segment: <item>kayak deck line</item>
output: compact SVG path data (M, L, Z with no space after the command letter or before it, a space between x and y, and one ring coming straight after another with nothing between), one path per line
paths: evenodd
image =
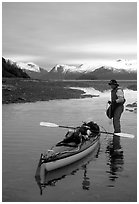
M70 155L70 156L59 159L45 163L44 164L47 171L51 171L57 169L71 164L80 160L85 157L92 152L93 152L94 148L95 149L99 142L99 139L96 143L88 148L87 147L84 151L78 152L80 153Z
M61 159L68 157L69 157L72 155L70 154L74 155L79 153L79 149L81 153L83 151L84 151L93 145L96 141L97 140L93 140L92 144L91 142L90 145L88 145L85 149L81 149L79 145L77 148L78 149L72 150L69 151L69 150L63 152L59 152L54 155L55 157L58 156L62 155L63 154L69 153L70 155L66 155L61 158L53 158L53 161ZM43 158L42 159L44 160L43 164L46 160L46 162L49 161L48 158L45 158L45 154ZM55 152L53 150L50 151Z

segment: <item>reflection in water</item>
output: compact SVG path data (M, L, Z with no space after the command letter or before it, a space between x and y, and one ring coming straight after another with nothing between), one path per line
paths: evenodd
M89 190L90 186L90 180L88 176L87 175L87 167L90 162L95 158L98 158L100 148L100 144L99 143L95 151L89 155L85 158L79 161L67 166L53 171L47 172L47 171L43 165L40 167L39 165L36 171L35 179L40 190L40 194L42 195L43 189L44 189L48 186L56 186L57 182L60 181L68 176L75 175L79 170L83 170L83 174L82 189L85 190Z
M108 154L108 161L107 165L109 165L110 171L108 171L106 172L110 175L109 176L110 181L115 181L118 177L118 173L122 171L123 171L124 158L123 151L120 144L120 137L116 136L114 136L112 142L111 139L108 143L108 147L107 145L106 153ZM113 185L110 186L113 187Z
M90 188L90 180L88 176L87 175L87 164L91 161L88 161L88 163L84 164L82 167L84 171L83 180L82 185L82 189L85 190L89 190ZM98 150L95 156L97 158L98 158L100 151L100 145L98 149Z
M89 190L90 186L89 176L88 178L87 175L87 165L85 165L83 166L84 172L83 180L82 184L82 188L85 190Z

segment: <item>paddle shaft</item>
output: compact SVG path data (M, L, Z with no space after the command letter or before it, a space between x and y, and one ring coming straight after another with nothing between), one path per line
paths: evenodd
M107 132L101 131L100 132L100 133L109 134L110 135L114 135L115 134L116 136L116 133Z
M66 128L73 129L77 129L75 127L65 126L63 126L59 125L60 128ZM114 133L108 132L100 131L100 133L109 134L110 135L114 135ZM94 133L96 132L94 131L93 131ZM97 131L97 133L98 133L98 132ZM116 133L115 134L116 136Z
M65 126L63 126L59 125L58 127L62 128L75 129L77 129L75 127Z

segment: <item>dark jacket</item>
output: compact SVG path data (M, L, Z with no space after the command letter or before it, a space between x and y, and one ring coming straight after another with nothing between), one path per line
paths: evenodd
M116 101L118 98L117 94L116 94L118 89L123 89L119 87L117 87L111 90L111 104L107 110L106 113L107 115L110 119L113 118L115 110L118 108L116 107L123 106L124 103L125 103L125 99L124 98L124 102L119 103L116 102Z

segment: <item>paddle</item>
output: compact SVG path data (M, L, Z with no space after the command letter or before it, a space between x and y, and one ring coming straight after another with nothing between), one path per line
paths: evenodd
M75 127L63 126L53 123L45 122L40 122L41 127L42 126L50 127L54 127L67 128L72 129L77 129ZM100 131L100 133L109 134L110 135L122 137L129 138L134 138L134 135L125 133L116 133L106 132Z
M116 133L104 132L100 131L100 133L109 134L115 136L123 137L128 138L134 138L134 135L126 133Z
M77 129L74 127L64 126L58 125L54 123L44 122L40 122L41 127L42 126L51 127L53 128L54 127L66 128L71 129Z

